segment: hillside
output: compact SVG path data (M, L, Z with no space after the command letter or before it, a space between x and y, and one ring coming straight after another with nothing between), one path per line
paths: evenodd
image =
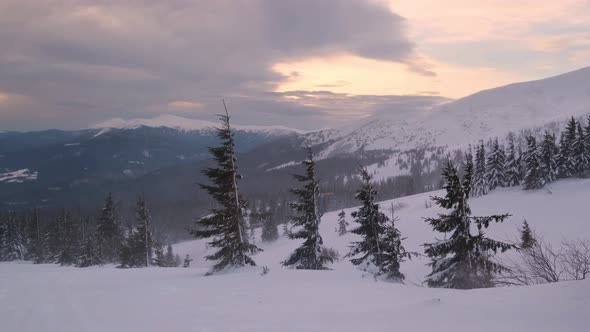
M488 195L469 200L474 215L485 215L503 213L508 213L512 215L505 223L491 225L486 234L499 240L514 242L518 237L518 230L525 218L537 233L552 244L559 245L563 239L576 239L585 235L590 238L590 225L583 198L590 197L590 179L569 179L556 182L541 190L535 191L525 191L518 187L496 189ZM390 215L390 209L393 203L395 216L400 219L396 224L403 236L407 238L403 243L407 250L423 253L422 244L433 240L443 235L433 233L429 225L423 221L423 218L436 216L441 210L435 206L426 209L426 203L432 195L444 194L441 190L397 199L380 203L381 209ZM349 242L356 240L354 233L339 237L336 232L338 210L324 215L320 227L322 237L326 246L334 248L342 255L347 254ZM299 245L296 241L290 241L283 237L276 242L269 245L258 243L265 251L255 257L260 266L268 265L272 270L281 269L280 262ZM201 258L207 253L206 242L198 240L176 244L176 251L183 256L187 254L194 258L193 266L205 269L211 264ZM420 285L429 270L425 265L428 261L422 257L402 263L401 271L406 274L408 283ZM336 271L357 272L347 260L342 260L331 267ZM355 208L345 209L348 223L352 221L350 214ZM563 216L563 211L567 211L567 217Z
M570 116L581 116L590 112L590 66L579 70L540 80L512 84L479 92L469 96L431 108L409 112L392 107L386 112L382 112L359 123L342 128L306 134L308 141L315 144L328 143L322 150L324 157L340 153L352 153L360 149L369 150L383 149L398 150L407 150L417 148L449 146L449 148L460 147L478 140L497 136L502 137L512 131L542 126L551 122L567 120Z
M466 332L471 331L565 331L586 332L587 308L590 303L590 280L521 287L507 287L466 291L417 287L425 273L424 260L415 260L402 265L402 270L409 279L406 285L378 282L356 270L345 260L333 265L331 271L305 271L280 268L278 263L296 246L296 242L281 238L275 243L261 246L266 250L255 257L257 264L270 266L270 274L260 276L261 267L249 268L209 277L202 276L211 264L202 259L205 249L204 241L190 241L176 245L175 250L180 254L190 253L195 260L190 268L155 268L122 270L111 267L96 267L83 269L24 263L0 263L0 307L4 329L11 331L59 330L64 332L93 331L164 331L333 331L389 331L393 330ZM498 190L489 195L472 201L473 213L509 212L514 215L507 223L499 227L491 226L491 236L506 239L512 238L524 217L541 234L555 244L563 239L590 234L590 226L583 200L590 196L590 180L567 180L555 183L547 190L528 192L515 188ZM429 193L381 203L385 209L393 203L398 208L399 226L406 239L404 243L409 250L420 250L420 244L436 237L420 218L437 213L437 208L425 209ZM347 243L354 238L348 235L340 237L335 233L336 213L329 213L324 216L321 230L326 244L345 254Z

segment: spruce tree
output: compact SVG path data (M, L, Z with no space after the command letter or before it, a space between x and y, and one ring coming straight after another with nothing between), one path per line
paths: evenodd
M173 252L173 250L171 244L168 244L165 256L165 266L168 267L176 267L177 265L177 261L176 257Z
M557 163L557 159L559 151L556 144L555 140L556 140L555 136L548 131L546 131L544 137L540 150L539 157L539 174L541 181L541 183L546 184L552 182L556 180L558 175Z
M80 247L78 251L77 261L76 266L81 268L93 266L98 265L102 265L103 263L100 255L98 243L95 236L89 235L84 238L81 242Z
M226 115L219 115L222 125L217 131L217 135L221 142L221 147L210 147L209 150L217 164L217 167L206 168L203 172L210 180L212 184L200 184L201 188L205 190L217 203L217 207L210 209L210 213L196 221L197 227L189 232L197 238L209 238L208 246L218 250L214 253L204 258L217 262L213 266L212 272L219 271L228 267L241 267L247 265L255 265L254 261L250 256L262 250L250 243L246 232L248 228L244 216L244 212L246 208L246 203L241 197L238 190L238 181L241 177L237 172L234 137L230 125L230 118L226 110Z
M432 259L430 265L433 271L427 276L426 283L432 287L440 287L466 289L486 287L493 287L493 274L504 270L503 266L491 260L492 254L499 250L503 252L514 247L512 245L486 238L483 230L488 227L491 222L503 222L509 214L496 215L481 217L472 217L468 202L473 174L473 168L469 165L465 165L465 174L462 180L457 174L457 168L448 160L442 174L445 180L446 197L433 197L434 202L442 208L452 211L448 214L440 214L435 218L427 218L426 221L437 231L445 234L452 233L446 239L424 245L426 255ZM472 222L477 226L478 235L471 235L471 229Z
M15 212L11 212L6 214L3 218L0 215L0 260L6 261L23 260L26 255L26 238L17 216Z
M279 235L278 226L275 219L269 209L266 208L261 211L259 211L257 217L262 224L262 229L261 240L264 242L272 242L278 239Z
M487 194L488 190L487 178L486 171L486 167L485 148L482 140L478 146L476 150L474 166L474 174L472 186L473 186L473 196L478 197Z
M347 229L348 223L346 220L346 215L343 209L338 215L338 227L337 231L340 236L341 236L347 233Z
M371 273L376 276L385 275L389 278L396 281L403 281L404 277L399 270L400 263L404 258L406 254L405 250L401 244L401 234L395 227L394 223L380 210L376 200L377 193L373 186L371 177L365 168L360 168L360 177L363 182L361 188L357 190L356 197L362 204L359 209L351 214L358 226L350 231L350 232L361 236L361 240L352 243L349 254L346 256L351 258L351 262L363 270Z
M107 263L113 263L117 261L119 256L119 253L123 238L123 233L113 197L110 192L105 199L105 201L100 213L97 223L96 230L97 239L99 243L99 248L102 260Z
M45 263L47 258L47 248L44 234L41 228L40 222L40 218L37 209L34 209L29 224L30 251L30 259L36 264Z
M160 267L166 267L166 259L163 248L161 243L156 241L155 243L154 241L154 254L153 265Z
M576 139L574 147L575 155L575 167L576 171L580 176L590 165L590 155L588 152L590 145L587 144L586 136L582 127L578 121L577 128Z
M583 142L584 150L584 160L586 161L585 170L590 170L590 115L589 113L587 120L587 124L584 128L583 131L584 138Z
M59 218L57 218L48 224L44 233L44 241L46 248L46 253L44 263L55 263L56 258L60 249L61 245L60 227Z
M537 189L542 188L544 184L540 171L540 166L539 155L536 143L535 137L530 134L527 138L527 150L524 157L525 171L524 182L524 189L529 190Z
M505 183L505 154L503 148L499 144L497 137L494 141L492 148L488 156L486 163L486 168L487 182L489 190L493 190L497 187L504 187Z
M509 135L508 142L508 147L506 155L505 166L505 177L506 185L510 187L520 185L521 178L520 174L520 170L518 158L514 143L514 139L513 135Z
M147 206L144 196L140 195L137 200L135 211L136 224L135 228L131 231L128 237L125 241L121 249L120 258L121 265L124 267L145 267L149 266L152 258L153 237L151 227L151 216L149 208Z
M305 174L301 175L297 174L293 175L295 179L303 185L299 188L291 189L291 193L297 197L299 201L289 204L296 214L292 219L293 228L297 228L288 233L289 239L303 239L304 241L286 260L282 262L282 266L292 266L299 269L321 270L326 269L325 264L334 261L332 257L326 255L322 247L323 243L322 237L319 233L319 225L321 220L321 216L319 212L319 183L316 177L312 148L306 147L307 155L307 159L301 162L305 169Z
M55 262L61 265L74 265L77 261L78 239L78 228L69 211L64 209L58 219L57 225L57 241L58 245Z
M559 178L565 178L570 177L578 173L575 147L576 137L577 122L573 116L568 122L566 126L565 130L562 134L560 140L560 149L558 158L557 162L559 171Z
M395 227L395 223L398 219L395 217L392 219L387 221L385 225L385 229L382 241L382 248L383 252L382 259L382 273L385 275L386 279L401 283L406 278L400 271L400 264L407 259L411 259L412 254L406 251L401 242L406 239L401 237L401 232Z
M532 247L536 242L536 240L531 229L530 228L528 222L524 219L522 230L521 228L520 235L521 240L520 243L520 248L523 249L527 249Z

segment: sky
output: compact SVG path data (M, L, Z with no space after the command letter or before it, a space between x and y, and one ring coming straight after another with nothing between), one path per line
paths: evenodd
M151 118L165 113L212 121L222 109L221 99L225 98L234 122L241 124L272 125L278 124L306 130L342 125L376 114L394 114L422 109L483 90L515 82L545 78L590 65L590 0L320 0L172 0L168 1L2 0L0 4L0 130L72 129L89 127L112 118Z

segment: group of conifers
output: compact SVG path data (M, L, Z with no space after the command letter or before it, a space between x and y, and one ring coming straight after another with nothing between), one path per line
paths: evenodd
M491 223L504 221L509 215L504 214L481 217L472 217L468 201L473 187L474 165L471 157L462 166L460 177L457 167L449 160L443 171L445 196L432 198L437 205L451 212L425 219L436 231L446 234L446 239L426 244L424 254L431 259L432 272L426 277L426 283L432 287L469 288L493 287L495 276L506 268L493 261L493 255L516 247L516 245L493 240L485 236L484 231ZM215 250L205 258L215 262L210 274L229 268L256 265L252 256L261 251L251 240L247 233L246 202L240 195L238 187L240 176L237 170L234 139L230 125L230 116L220 115L221 125L218 131L221 146L208 148L217 165L203 171L211 183L200 185L217 203L215 208L211 209L207 215L196 221L196 228L190 231L195 237L209 239L208 245ZM345 255L353 264L377 277L399 282L404 281L404 276L400 271L400 263L418 254L406 251L402 244L402 235L395 225L396 218L390 218L382 212L375 200L377 192L373 188L372 179L366 169L361 167L359 173L363 185L357 190L356 197L361 203L360 208L351 214L356 227L346 231L345 213L340 213L339 234L350 232L358 235L360 240L350 243L350 252ZM296 214L291 220L288 235L289 239L302 241L301 245L282 261L282 266L300 269L325 270L328 264L337 258L333 251L326 248L319 231L321 215L318 209L319 187L312 150L306 146L307 158L301 162L305 172L293 176L300 186L290 190L297 200L289 204Z

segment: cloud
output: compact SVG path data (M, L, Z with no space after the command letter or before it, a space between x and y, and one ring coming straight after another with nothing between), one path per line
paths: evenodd
M204 106L203 104L198 102L192 101L185 101L180 100L176 101L173 101L169 103L168 102L168 106L175 109L179 109L194 110L203 108Z
M415 46L408 38L404 19L379 2L371 0L344 1L336 0L239 0L113 1L90 2L71 0L28 2L17 0L6 0L0 5L0 46L0 90L30 97L37 102L26 113L35 113L48 120L41 123L31 116L11 115L10 122L3 111L0 123L9 129L36 129L47 126L66 127L80 127L113 117L137 117L159 108L180 111L197 108L203 113L214 112L221 97L232 97L249 103L247 108L251 115L260 114L256 109L277 106L277 114L304 114L314 117L304 106L293 102L287 104L260 96L275 89L281 82L298 77L298 73L283 74L272 70L277 62L338 53L414 66ZM280 117L273 116L273 121L282 122ZM196 99L199 106L188 104Z

